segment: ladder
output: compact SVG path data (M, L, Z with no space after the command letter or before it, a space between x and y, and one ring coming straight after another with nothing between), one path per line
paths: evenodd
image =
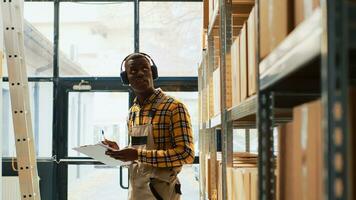
M1 3L2 11L3 27L5 46L5 52L7 63L12 112L13 124L14 129L18 171L19 178L21 199L24 200L40 200L39 179L37 169L36 158L30 108L28 80L24 54L24 35L23 26L24 22L23 11L24 0L2 0Z

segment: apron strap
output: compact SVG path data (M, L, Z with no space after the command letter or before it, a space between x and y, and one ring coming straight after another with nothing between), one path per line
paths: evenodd
M152 193L157 200L163 200L163 199L158 192L154 187L152 183L152 178L150 178L150 180L149 187Z

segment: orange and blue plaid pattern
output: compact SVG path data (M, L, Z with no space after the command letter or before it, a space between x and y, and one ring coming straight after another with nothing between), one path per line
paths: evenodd
M178 167L184 164L191 164L194 160L194 146L192 132L192 128L190 116L184 104L171 97L165 97L164 93L160 89L156 89L154 94L153 94L140 105L135 98L134 103L130 110L128 122L129 131L135 122L135 125L143 125L148 123L149 118L152 106L160 99L164 98L157 106L156 111L152 119L153 136L155 145L154 150L138 149L138 161L157 167ZM137 112L139 117L135 117Z

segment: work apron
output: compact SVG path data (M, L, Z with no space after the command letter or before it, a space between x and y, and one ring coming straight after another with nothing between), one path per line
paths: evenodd
M147 164L135 161L129 167L130 180L129 193L129 200L179 200L181 192L180 189L180 184L177 176L181 169L182 168L163 168L153 167ZM139 117L139 112L135 113L131 130L129 130L130 139L130 145L132 148L141 149L151 150L155 149L152 124L152 119L154 115L159 104L167 97L165 95L157 100L157 102L152 105L151 111L149 115L147 123L144 125L138 125Z

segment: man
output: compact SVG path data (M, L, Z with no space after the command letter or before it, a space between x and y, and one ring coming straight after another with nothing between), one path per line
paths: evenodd
M162 90L154 88L153 80L158 78L157 69L153 60L147 54L139 53L132 53L122 61L126 70L121 72L121 77L124 83L129 84L133 90L136 96L133 106L130 109L128 121L128 127L130 139L130 147L117 151L107 151L106 153L112 157L124 161L133 161L129 168L130 172L130 181L129 200L154 200L158 199L169 200L173 200L180 199L180 185L177 176L184 164L191 164L194 160L194 147L190 117L186 108L182 103L175 99L164 94ZM107 140L103 142L114 148L119 149L118 145L114 142Z

